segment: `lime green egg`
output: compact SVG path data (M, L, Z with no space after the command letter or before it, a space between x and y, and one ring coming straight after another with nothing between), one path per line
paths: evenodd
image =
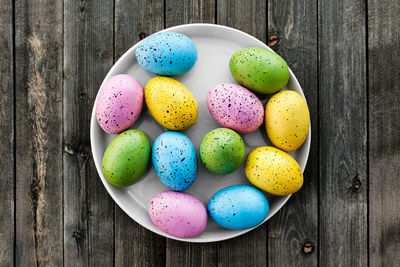
M150 157L151 145L146 135L141 130L131 129L121 133L111 141L106 150L104 155L102 164L103 174L110 183L116 186L122 187L132 185L140 179L146 171Z
M263 94L272 94L284 88L288 82L289 78L289 69L284 59L274 52L271 51L264 48L252 47L249 48L241 49L232 56L230 60L230 71L237 82L243 86L253 91Z

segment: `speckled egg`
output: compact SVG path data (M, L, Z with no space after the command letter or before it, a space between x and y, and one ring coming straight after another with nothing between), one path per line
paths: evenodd
M139 180L146 171L150 157L151 145L146 135L141 130L132 129L121 133L111 141L106 150L103 158L102 165L103 173L106 178L111 184L122 187L131 185Z
M212 173L221 174L228 174L233 172L240 166L243 161L245 154L245 148L244 143L241 137L234 131L230 129L224 128L218 128L208 133L203 139L200 145L200 158L205 167Z
M99 124L103 130L109 134L117 134L131 127L136 121L141 113L143 102L143 90L139 82L131 76L126 74L120 74L112 77L107 81L100 90L96 105L96 117Z
M230 229L245 229L254 227L263 222L267 216L269 209L269 204L267 199L262 192L250 186L244 185L235 185L223 189L214 194L209 201L207 209L212 219L221 226Z
M269 94L274 93L285 87L289 79L289 70L285 60L277 54L264 48L251 47L249 48L241 49L232 56L230 60L230 69L233 76L237 82L251 90L263 94Z
M246 159L245 170L246 175L250 182L257 187L271 194L282 196L288 195L297 192L302 187L303 181L303 175L300 165L290 155L276 148L268 146L262 146L264 147L259 147L250 152Z
M181 75L189 71L194 65L197 59L197 49L191 39L182 34L174 32L162 32L151 35L142 40L137 48L135 53L137 61L141 67L147 71L157 75L166 76L174 76Z
M207 223L207 212L205 207L198 199L191 195L186 193L171 191L164 191L154 196L148 203L148 212L151 220L157 228L166 233L179 238L191 238L200 235L205 230Z
M155 77L148 82L145 89L145 101L150 112L156 121L169 130L184 130L192 126L196 122L198 114L198 108L196 100L193 95L183 84L176 80L168 77Z
M190 139L183 134L178 132L167 131L158 136L153 145L152 156L153 165L156 172L161 181L169 188L176 191L183 191L189 188L195 180L197 173L197 158L195 149Z
M210 89L208 92L206 100L207 106L209 111L212 116L221 126L232 129L240 133L249 133L255 131L262 124L264 117L264 109L260 100L249 90L237 84L219 84Z
M271 97L266 106L265 121L265 125L268 136L272 143L277 147L285 151L290 152L299 148L304 142L308 134L310 122L310 116L307 104L303 97L298 92L288 90L286 91L282 91Z

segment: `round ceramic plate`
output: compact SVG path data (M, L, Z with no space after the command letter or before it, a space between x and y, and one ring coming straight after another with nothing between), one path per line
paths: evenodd
M220 127L211 116L206 105L206 95L209 89L218 83L236 83L229 70L229 59L238 50L248 47L260 47L270 49L264 43L241 31L228 27L210 24L189 24L169 28L163 31L179 32L186 35L195 43L198 53L198 60L195 65L188 73L174 78L183 83L193 94L198 102L199 112L196 124L182 133L189 137L198 151L202 139L209 131ZM91 118L91 146L96 168L103 183L109 193L118 205L133 219L144 227L163 236L179 240L193 242L210 242L224 240L241 235L251 230L230 230L220 227L209 217L207 228L200 236L188 239L175 238L157 229L152 223L147 212L147 204L151 197L162 191L168 190L157 177L154 168L150 165L147 171L140 181L133 185L125 188L118 188L108 183L102 172L102 159L107 146L116 135L109 135L102 130L98 124L95 115L94 107ZM201 200L205 206L212 195L221 189L231 185L250 184L244 173L244 162L236 172L223 176L213 174L205 170L204 166L199 162L198 175L192 186L186 191ZM140 68L136 60L135 55L136 44L127 51L115 64L104 79L103 83L116 74L129 74L136 78L144 88L148 80L155 76ZM145 132L152 144L156 137L166 130L153 119L145 106L142 113L132 128L136 128ZM255 148L260 146L271 145L266 133L264 124L256 131L246 135L241 135L246 146L246 155ZM310 145L310 130L308 136L302 147L289 154L294 157L304 171L308 157ZM279 197L266 194L270 204L270 209L267 217L264 222L273 216L286 202L290 196ZM290 70L290 79L285 89L297 91L304 97L302 90L294 74ZM266 99L262 102L265 106Z

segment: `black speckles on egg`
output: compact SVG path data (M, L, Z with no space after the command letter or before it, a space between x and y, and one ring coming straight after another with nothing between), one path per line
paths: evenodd
M255 131L262 124L264 117L264 109L260 100L251 92L242 86L235 84L219 84L209 90L207 97L207 106L212 116L221 126L232 129L241 133L249 133Z
M146 86L145 93L145 98L148 109L157 122L158 122L166 128L172 130L184 130L192 126L196 122L198 113L198 108L196 100L191 92L182 84L180 82L168 77L156 77L151 79Z
M197 174L197 158L195 150L190 140L184 134L176 132L163 132L155 141L153 145L153 151L152 156L154 168L158 176L163 183L170 188L177 191L182 191L187 189L191 186L195 179Z
M192 68L197 60L197 50L193 42L186 36L182 34L173 32L163 32L161 33L157 33L150 36L141 41L135 52L136 58L140 66L144 69L156 75L169 76L175 76L184 74Z
M101 89L96 104L96 116L99 124L103 130L110 134L117 134L127 129L133 125L139 116L143 103L143 90L139 82L131 76L126 74L121 74L114 76L107 81Z

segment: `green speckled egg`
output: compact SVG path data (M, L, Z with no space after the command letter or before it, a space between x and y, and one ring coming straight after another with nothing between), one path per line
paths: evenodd
M217 128L206 135L203 139L200 146L200 158L204 165L210 172L218 174L228 174L234 172L241 164L244 158L245 154L245 147L243 141L239 135L234 131L230 129L226 128Z
M285 87L289 79L289 69L284 59L277 54L264 48L251 47L249 48L241 49L232 56L230 60L230 71L237 82L251 90L263 94L271 94L276 92Z
M102 163L103 173L106 178L111 184L122 187L131 185L139 180L146 171L150 157L151 145L146 135L141 130L132 129L123 132L111 141L105 152Z

